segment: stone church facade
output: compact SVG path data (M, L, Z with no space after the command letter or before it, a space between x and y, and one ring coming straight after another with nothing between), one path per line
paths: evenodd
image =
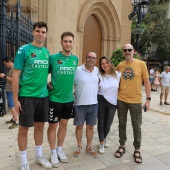
M34 22L39 21L43 21L47 23L49 30L47 35L47 39L45 45L49 50L51 54L57 52L61 50L60 39L61 34L65 31L70 31L74 33L75 37L75 43L73 53L79 56L79 65L83 62L86 52L92 50L97 51L98 57L103 56L112 56L112 51L126 43L130 43L131 39L131 22L128 18L128 14L132 11L131 0L20 0L20 3L23 8L23 12L31 18ZM14 5L18 0L9 0L7 5Z

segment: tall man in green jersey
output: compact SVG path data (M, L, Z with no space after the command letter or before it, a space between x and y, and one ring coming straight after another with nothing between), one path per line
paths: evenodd
M62 51L57 53L50 56L50 66L51 78L51 82L53 89L50 91L49 96L50 100L49 105L50 109L49 114L49 126L47 134L48 134L48 139L51 150L51 162L54 167L55 167L59 166L58 162L58 158L63 162L68 162L68 158L67 158L65 153L62 151L62 147L66 134L67 124L72 115L73 105L73 88L74 76L76 68L78 64L78 58L71 53L74 43L74 37L73 33L69 32L64 32L61 36L61 45L63 49ZM58 125L59 124L58 134L57 135L58 139L57 144L57 149L55 148L56 140L56 129Z
M48 30L47 25L43 22L36 22L33 27L33 36L34 38L32 43L23 46L19 48L16 54L14 64L13 77L12 81L13 97L16 110L19 116L19 125L18 138L18 142L21 158L21 170L29 170L29 164L27 160L26 152L27 146L27 136L29 128L30 127L34 126L34 137L36 148L36 162L40 164L45 168L49 169L52 168L52 164L43 156L42 149L43 136L44 122L48 122L48 112L49 108L48 106L49 102L47 86L47 80L49 65L49 52L44 46L43 48L43 43L46 37L47 31Z

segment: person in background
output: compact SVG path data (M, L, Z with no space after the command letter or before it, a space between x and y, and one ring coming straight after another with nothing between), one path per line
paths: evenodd
M159 69L157 68L156 67L155 72L154 85L154 90L157 91L158 86L160 83L158 79L160 75Z
M155 91L154 88L154 84L155 70L155 66L153 66L149 72L149 82L150 80L151 91Z
M109 145L106 139L111 127L117 106L117 101L119 84L120 80L121 73L115 70L115 68L110 58L104 56L100 58L99 63L99 83L98 102L99 107L98 110L98 132L100 144L98 149L99 153L104 153L104 147L109 147Z
M12 114L12 119L11 119L8 121L6 121L6 124L11 123L13 124L10 127L9 125L9 129L12 129L18 127L19 123L19 120L18 115L15 109L14 104L13 98L12 87L12 78L13 62L7 57L6 57L2 60L4 65L8 70L7 73L7 75L3 74L5 73L0 73L0 78L1 78L5 79L6 83L6 93L7 97L8 107L10 110Z
M19 116L18 144L20 152L21 160L21 170L29 170L29 164L27 158L27 151L28 133L29 127L34 127L34 137L36 148L36 157L35 161L42 166L47 169L53 168L51 164L44 156L42 152L43 134L44 126L44 122L48 122L49 101L47 85L47 80L49 68L49 56L50 56L49 52L43 45L44 41L46 38L48 28L47 27L46 23L42 22L38 22L33 24L33 42L25 45L19 48L16 54L14 64L12 83L13 97L16 110Z
M161 88L160 101L160 105L163 105L162 98L163 100L163 95L164 97L164 105L169 105L169 103L167 101L169 91L170 81L170 71L169 73L170 67L168 66L166 66L165 69L166 70L162 72L159 77L159 80Z

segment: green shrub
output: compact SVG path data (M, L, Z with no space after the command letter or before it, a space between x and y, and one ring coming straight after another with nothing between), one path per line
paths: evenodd
M122 52L122 50L123 49L119 48L115 50L114 50L112 54L111 59L115 67L120 63L120 62L125 60L125 58ZM136 50L134 54L134 58L138 59L142 58L140 56L140 52L139 54Z

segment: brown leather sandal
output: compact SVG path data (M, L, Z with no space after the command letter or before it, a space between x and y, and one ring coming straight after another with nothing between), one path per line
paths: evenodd
M119 149L115 152L115 157L117 158L121 158L125 152L126 152L125 147L119 146ZM120 151L121 148L123 151ZM119 156L117 155L116 154L119 154Z
M134 156L133 154L134 158L134 161L137 163L142 163L142 157L140 153L140 151L134 151ZM136 156L136 153L140 154L138 155L140 156ZM141 161L139 161L140 158ZM137 161L137 159L138 159L138 160Z

